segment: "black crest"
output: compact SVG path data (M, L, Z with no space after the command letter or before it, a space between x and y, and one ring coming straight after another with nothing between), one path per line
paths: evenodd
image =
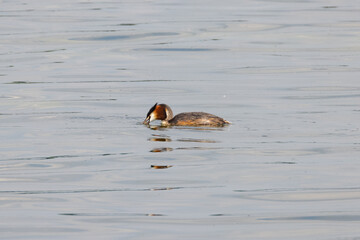
M158 103L157 103L152 107L151 108L147 114L147 117L149 117L149 116L155 109Z

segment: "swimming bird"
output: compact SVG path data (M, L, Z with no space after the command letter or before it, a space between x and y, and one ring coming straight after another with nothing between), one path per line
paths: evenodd
M187 112L178 114L175 116L173 116L173 112L169 106L165 104L160 104L156 103L148 112L143 124L148 124L152 121L157 120L161 120L161 125L164 126L215 126L220 127L226 125L231 123L224 119L209 113L201 112Z

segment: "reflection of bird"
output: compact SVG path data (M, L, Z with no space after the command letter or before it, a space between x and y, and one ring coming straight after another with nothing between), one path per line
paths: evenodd
M149 111L143 123L148 124L154 120L161 120L163 126L223 126L231 123L221 118L216 116L212 114L201 112L191 112L181 113L173 117L173 112L169 106L165 104L158 104L156 103Z

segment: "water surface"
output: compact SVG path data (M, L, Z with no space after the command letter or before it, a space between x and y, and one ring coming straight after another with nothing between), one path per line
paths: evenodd
M359 123L360 118L359 47L360 5L354 1L329 2L325 1L211 1L195 3L191 1L64 1L59 3L38 0L34 1L2 1L0 13L0 130L1 134L0 159L0 231L3 239L240 239L359 239L360 204ZM156 102L169 104L175 113L186 111L206 111L223 117L233 124L224 128L197 128L146 126L141 124L148 110Z

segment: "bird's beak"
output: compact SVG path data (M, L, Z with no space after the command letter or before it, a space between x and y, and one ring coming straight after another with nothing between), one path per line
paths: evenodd
M148 116L143 122L143 124L148 125L150 122L150 116Z

